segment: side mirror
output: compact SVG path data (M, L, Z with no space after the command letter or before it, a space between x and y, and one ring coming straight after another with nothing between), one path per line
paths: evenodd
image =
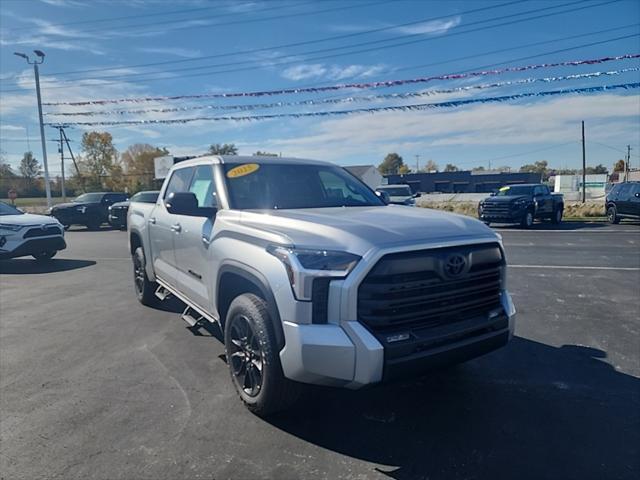
M390 197L388 193L384 191L375 191L376 195L382 200L385 205L388 205L390 202Z
M199 207L197 198L193 192L174 192L169 195L165 202L165 205L169 213L179 215L202 217L213 217L217 210L216 208L210 207Z
M415 198L420 198L422 196L420 192L416 192L413 196Z
M497 193L495 192L491 192L490 195L492 197L497 195Z

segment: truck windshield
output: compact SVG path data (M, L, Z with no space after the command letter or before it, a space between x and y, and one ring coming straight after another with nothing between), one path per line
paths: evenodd
M370 206L383 206L384 204L369 187L341 168L324 165L302 164L277 164L236 163L224 165L226 182L232 209L290 209L313 208Z
M379 187L375 190L386 192L389 196L399 196L397 197L406 196L411 196L412 194L410 187L406 186L407 187Z
M496 192L496 196L532 196L534 188L533 186L510 186L508 187L503 187Z

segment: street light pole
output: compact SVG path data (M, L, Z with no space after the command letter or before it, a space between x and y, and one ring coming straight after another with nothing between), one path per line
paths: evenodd
M45 55L41 50L34 50L34 52L40 61L35 60L31 61L27 55L22 53L16 52L14 54L25 59L28 64L32 64L34 66L34 70L38 109L39 121L43 159L45 182L45 189L47 202L47 206L51 207L52 203L51 196L50 180L48 166L45 135L44 134L44 128L41 97L38 65L43 64Z

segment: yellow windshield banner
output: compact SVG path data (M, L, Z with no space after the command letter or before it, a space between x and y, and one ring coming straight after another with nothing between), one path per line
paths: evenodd
M252 163L250 164L246 164L240 165L229 170L226 174L227 178L236 178L251 174L258 170L260 168L259 164Z
M510 187L508 186L504 186L506 187L502 187L498 190L501 191L506 191L510 189Z

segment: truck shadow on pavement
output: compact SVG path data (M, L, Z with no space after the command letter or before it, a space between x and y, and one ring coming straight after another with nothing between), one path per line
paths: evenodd
M451 369L408 382L353 392L336 389L313 388L298 408L267 420L273 425L303 440L350 457L387 466L375 469L392 479L523 478L636 478L640 467L640 380L619 372L603 361L607 353L593 348L565 345L559 348L517 337L507 347L490 355Z
M54 259L44 262L39 262L35 260L19 258L20 259L0 260L0 274L39 274L61 272L79 269L95 265L97 261L87 260L63 259Z
M542 223L535 223L529 228L524 228L516 224L493 224L490 226L504 230L511 230L530 231L534 232L538 230L572 231L581 230L596 230L612 226L606 222L588 222L577 221L573 222L563 222L558 225L546 222Z

